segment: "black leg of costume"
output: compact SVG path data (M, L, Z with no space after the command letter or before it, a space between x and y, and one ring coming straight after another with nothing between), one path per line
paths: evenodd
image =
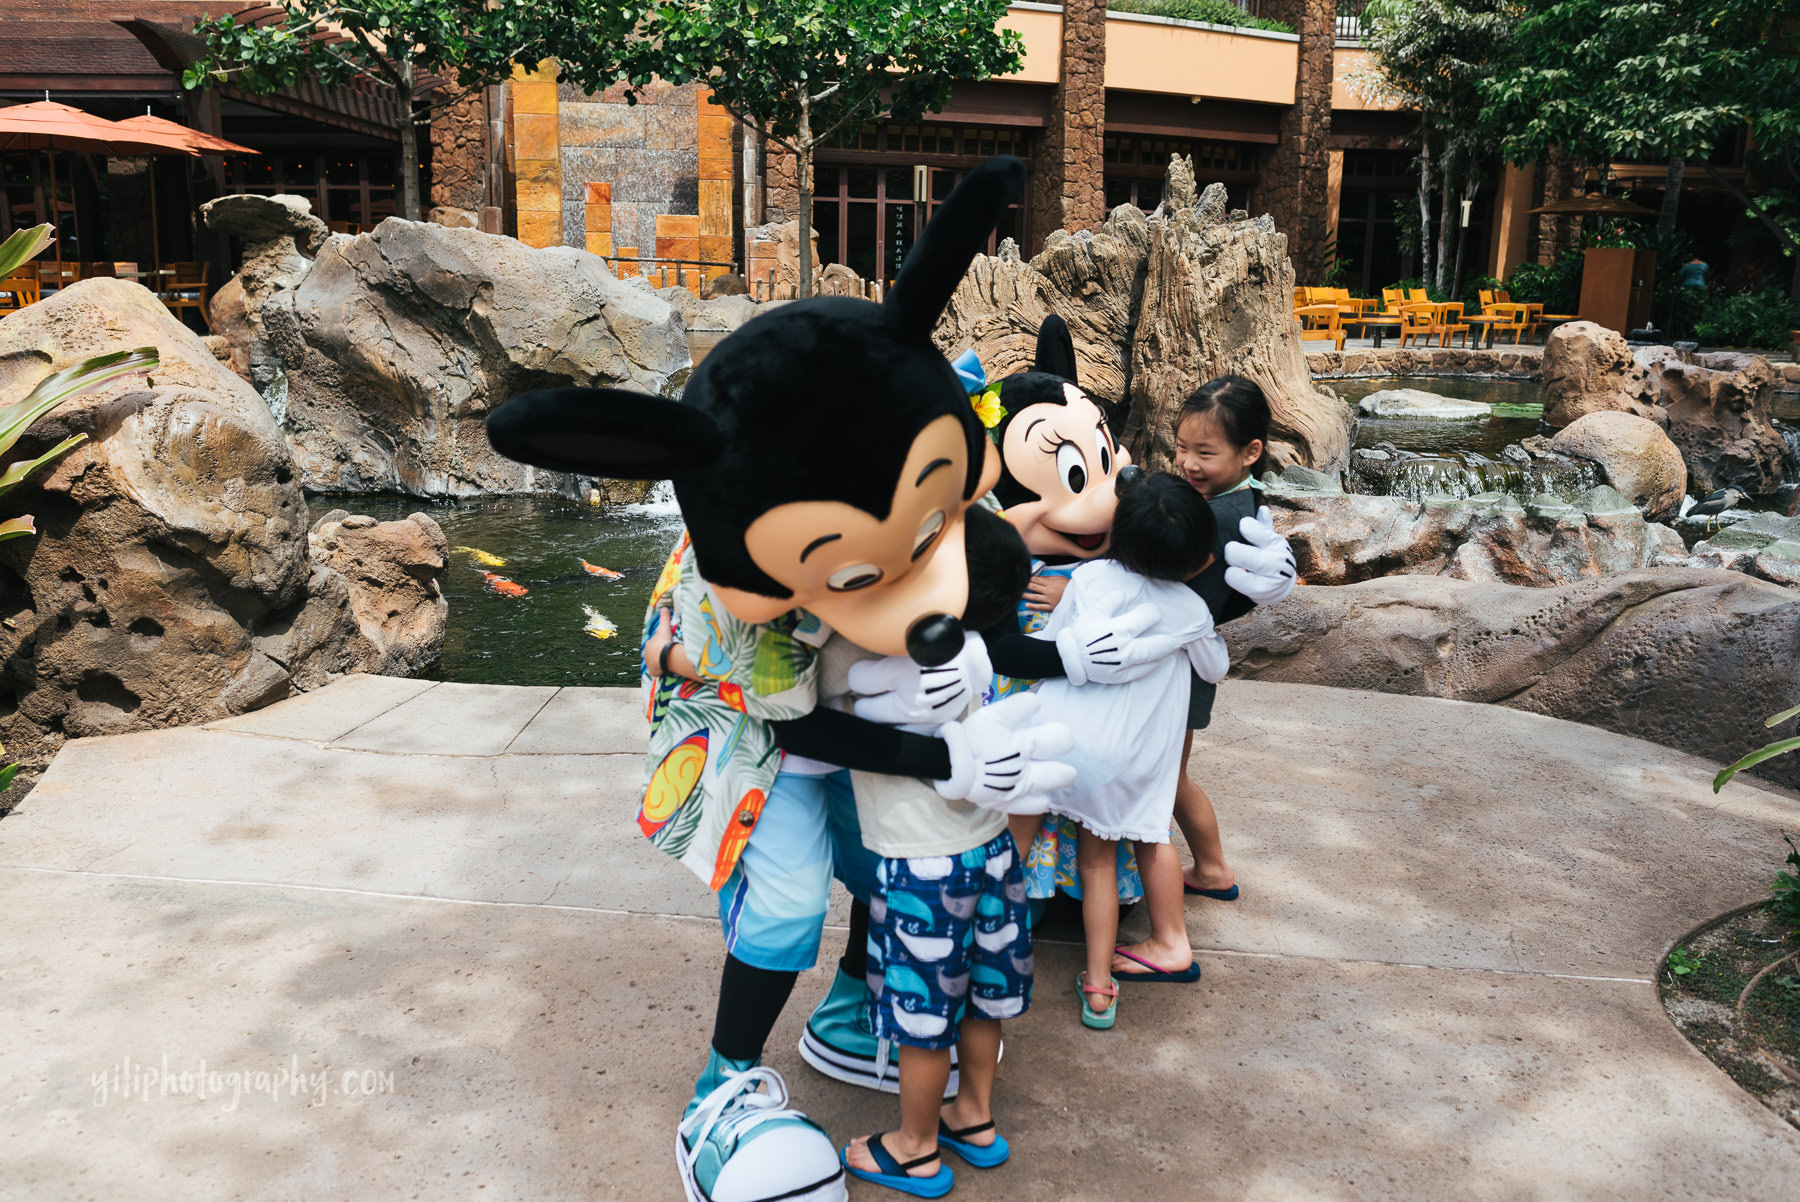
M741 1061L759 1061L766 1042L790 995L798 974L792 971L778 971L755 968L728 954L722 973L712 1046L724 1058Z
M839 969L852 979L863 980L867 974L867 962L869 911L867 903L852 899L846 948L839 962Z

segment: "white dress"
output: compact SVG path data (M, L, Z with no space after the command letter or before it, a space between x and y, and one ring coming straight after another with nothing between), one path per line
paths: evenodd
M1128 684L1073 684L1065 679L1047 679L1036 689L1041 705L1038 720L1062 722L1071 732L1075 747L1060 758L1077 768L1076 784L1052 795L1053 808L1102 838L1167 843L1186 725L1190 666L1203 679L1216 683L1229 669L1228 652L1203 599L1184 583L1150 580L1107 558L1079 566L1046 627L1034 637L1053 639L1064 628L1101 613L1117 617L1148 601L1159 608L1162 619L1139 636L1167 635L1181 648L1146 675Z

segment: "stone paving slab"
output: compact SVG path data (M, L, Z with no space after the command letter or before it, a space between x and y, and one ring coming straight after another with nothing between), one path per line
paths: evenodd
M328 742L341 737L402 704L438 686L436 681L356 674L333 683L329 688L296 696L278 704L248 714L210 724L208 728Z
M501 754L559 691L551 687L538 687L443 683L387 711L333 741L339 747L411 755L486 756Z
M705 1045L719 950L710 923L545 907L477 905L279 888L193 884L0 869L13 938L0 989L13 1037L0 1043L0 1197L38 1200L85 1197L198 1198L678 1199L668 1144L690 1069L670 1060ZM1790 1195L1800 1167L1800 1138L1681 1041L1646 984L1253 956L1210 956L1201 988L1128 990L1116 1030L1097 1034L1079 1026L1073 998L1074 948L1043 950L1034 1008L1010 1027L996 1103L1016 1157L990 1174L957 1167L959 1198L984 1200L1406 1198L1542 1199L1773 1198ZM820 970L805 974L770 1048L800 1103L840 1139L892 1124L895 1100L817 1077L794 1054L800 1020L827 985ZM262 1071L303 1070L308 1081L238 1098L160 1085L164 1056L171 1070ZM856 1184L854 1200L891 1196Z
M709 894L637 836L630 822L642 767L634 690L538 690L511 698L444 684L409 693L365 679L271 707L261 721L72 742L0 831L0 903L8 917L0 1006L14 1036L0 1045L0 1199L97 1197L129 1186L143 1197L675 1198L669 1131L707 1037L721 954ZM1800 1136L1736 1088L1674 1032L1648 980L1668 944L1705 918L1760 895L1779 863L1777 829L1800 820L1794 795L1744 782L1710 794L1711 764L1639 741L1507 709L1290 685L1231 682L1190 767L1217 803L1244 900L1188 906L1205 978L1198 988L1128 987L1118 1030L1094 1034L1075 1021L1073 947L1042 945L1037 1009L1011 1028L1000 1096L1017 1163L987 1175L958 1168L960 1198L1724 1198L1785 1196L1800 1182ZM235 1111L189 1097L95 1098L124 1057L169 1062L393 1071L392 1094L244 1100ZM828 981L805 973L769 1054L807 1108L841 1138L892 1123L893 1101L816 1077L791 1050L804 1016ZM486 714L505 754L415 753ZM565 754L594 725L591 744L619 754ZM332 723L369 714L346 738Z

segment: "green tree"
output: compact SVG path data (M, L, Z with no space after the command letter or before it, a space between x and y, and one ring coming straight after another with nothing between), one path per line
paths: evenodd
M1483 85L1490 118L1508 132L1503 148L1515 163L1541 158L1555 145L1585 163L1607 163L1617 159L1668 160L1659 236L1673 230L1683 176L1694 162L1761 221L1795 263L1793 295L1800 300L1800 217L1789 197L1800 194L1800 25L1800 4L1726 0L1519 0L1523 14L1512 42L1512 67ZM1716 148L1748 133L1749 164L1776 187L1759 198L1711 163Z
M996 29L1008 0L658 0L641 19L625 53L631 98L655 76L671 82L702 81L712 89L715 102L797 158L799 215L810 229L813 152L842 130L882 116L910 122L946 103L954 80L978 80L1020 68L1022 39L1014 32ZM552 48L565 76L592 93L620 78L617 44L594 37L592 24L579 18L559 24ZM800 295L811 294L811 256L800 254ZM612 9L606 0L574 0L576 11Z
M229 82L251 94L265 94L307 78L330 88L361 81L393 95L400 121L402 216L420 220L418 126L428 124L433 112L462 100L470 90L507 79L515 63L532 69L545 57L543 42L564 6L524 0L277 0L280 17L253 16L246 23L233 16L199 20L194 31L207 42L208 56L185 69L183 83L191 89ZM631 28L645 4L595 4L596 27L587 32L599 44ZM427 73L455 82L459 87L422 111L413 106L418 84Z
M1460 225L1460 200L1472 203L1486 181L1487 171L1500 146L1500 131L1484 117L1482 85L1506 66L1515 20L1516 0L1377 0L1364 8L1365 38L1377 76L1374 90L1420 113L1419 198L1423 278L1431 278L1438 289L1460 294L1466 233ZM1430 245L1433 175L1441 186L1440 218L1435 256ZM1451 264L1451 229L1456 228L1454 271Z

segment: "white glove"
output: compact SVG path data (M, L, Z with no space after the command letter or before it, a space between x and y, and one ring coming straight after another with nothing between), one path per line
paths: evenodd
M1114 616L1124 597L1116 592L1096 599L1097 617L1077 620L1058 634L1055 641L1069 682L1079 686L1087 683L1116 684L1137 680L1179 649L1174 639L1163 635L1141 638L1142 632L1161 620L1161 610L1147 601L1122 615Z
M1042 814L1050 807L1045 793L1069 787L1076 779L1075 767L1046 757L1058 755L1072 747L1070 732L1061 723L1031 723L1039 708L1039 698L1027 692L982 708L966 719L946 724L938 733L949 746L952 774L949 780L933 782L938 793L944 799L966 801L983 808L1009 814Z
M1228 565L1224 575L1226 584L1258 605L1272 604L1286 599L1293 591L1297 578L1296 564L1289 542L1274 530L1270 508L1262 506L1254 517L1244 517L1239 524L1242 542L1234 541L1227 544L1224 554Z
M980 697L991 682L993 673L984 641L976 633L966 632L963 650L953 659L937 668L924 668L908 656L900 655L856 662L847 672L850 692L863 695L852 706L857 717L884 725L936 727L961 717L972 700Z

